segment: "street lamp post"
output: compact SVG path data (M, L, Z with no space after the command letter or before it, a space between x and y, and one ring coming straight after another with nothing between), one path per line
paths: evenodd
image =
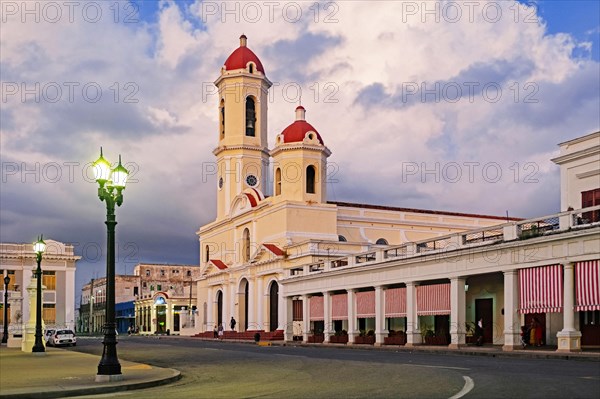
M8 339L8 313L7 309L8 291L8 286L10 282L10 278L8 275L4 277L4 313L3 317L4 321L3 330L3 334L1 343L7 343Z
M117 342L116 336L115 309L115 227L117 223L115 216L115 205L121 206L123 199L122 192L125 188L128 172L122 165L120 155L118 167L111 170L111 165L103 156L101 147L101 153L99 158L94 164L94 170L96 181L99 185L98 196L100 200L106 203L107 247L106 290L106 302L103 346L104 345L102 357L98 366L96 381L113 381L120 380L122 376L116 348Z
M40 353L45 352L45 347L42 338L43 334L42 333L42 273L41 266L42 256L46 249L46 245L42 235L33 246L34 251L36 254L37 268L35 273L37 281L36 300L36 315L35 338L35 342L32 348L32 353Z

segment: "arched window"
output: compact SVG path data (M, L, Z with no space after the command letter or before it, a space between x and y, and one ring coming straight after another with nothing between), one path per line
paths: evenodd
M255 103L253 97L247 97L246 100L246 136L250 136L255 137L255 126L256 120Z
M338 235L338 240L341 242L347 242L347 239L342 235Z
M388 241L387 240L383 238L380 238L376 241L376 245L388 245Z
M209 262L210 258L210 252L209 245L206 245L205 248L205 262Z
M220 105L220 136L222 140L225 136L225 106L224 101L222 98Z
M316 193L315 192L315 173L316 175L315 169L313 165L309 165L306 170L306 192L312 194Z
M250 233L248 228L246 228L243 233L243 261L247 263L250 259Z
M252 73L253 73L254 69L254 64L250 63L249 66L249 72Z
M275 174L275 195L280 195L281 193L281 169L279 168L277 168Z

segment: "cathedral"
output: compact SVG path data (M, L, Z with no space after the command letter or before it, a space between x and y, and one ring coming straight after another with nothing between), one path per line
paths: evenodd
M241 35L239 45L226 60L215 83L219 94L219 130L215 134L216 147L213 152L217 165L217 213L216 220L199 228L201 277L198 281L199 325L211 332L220 325L229 330L231 318L236 320L235 331L272 333L283 331L291 316L287 314L282 279L303 269L304 265L343 262L343 257L379 248L385 248L498 224L507 221L504 217L328 201L326 180L327 160L332 151L326 146L327 132L318 132L318 121L308 121L306 108L297 106L287 127L273 138L268 135L268 92L272 84L261 61L248 45L246 36ZM361 321L362 330L375 329L374 322L368 318ZM302 300L298 298L293 301L297 313L302 311ZM268 176L273 176L272 192L267 191ZM318 323L308 328L320 329ZM293 335L301 336L305 332L299 331ZM321 326L321 330L331 327Z

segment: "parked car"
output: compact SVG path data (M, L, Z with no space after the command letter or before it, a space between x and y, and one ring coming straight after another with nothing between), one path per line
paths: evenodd
M76 337L73 331L64 329L65 330L55 330L55 332L48 337L47 345L52 346L69 345L76 346Z

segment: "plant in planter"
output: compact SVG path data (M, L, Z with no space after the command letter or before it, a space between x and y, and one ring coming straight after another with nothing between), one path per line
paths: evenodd
M341 331L336 331L334 335L330 337L330 343L342 343L344 344L348 342L348 338L347 331L345 330L339 330Z
M406 333L403 331L398 331L390 330L389 333L388 337L384 337L384 344L387 345L405 345L406 343Z
M374 344L375 342L375 337L374 332L373 330L369 330L369 331L365 333L362 329L358 337L355 337L355 339L354 343L357 344Z

